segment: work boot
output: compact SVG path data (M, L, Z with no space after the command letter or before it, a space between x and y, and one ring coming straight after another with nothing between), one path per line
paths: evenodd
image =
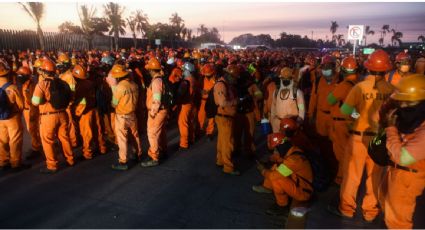
M141 163L141 167L151 167L158 166L159 164L159 162L155 160L151 159L146 161L145 161Z
M45 168L41 168L40 171L40 173L45 174L53 174L57 172L57 169L51 169Z
M118 164L113 164L111 167L113 170L124 171L128 170L128 165L125 163L116 163Z
M273 216L283 216L288 214L289 212L289 207L288 205L284 206L280 206L275 203L273 205L269 207L266 211L266 214Z
M353 217L347 216L342 213L339 209L338 206L332 205L328 205L327 207L327 211L330 212L330 213L343 218L348 219L353 219Z
M263 185L254 185L253 187L252 185L252 189L254 192L261 193L271 194L272 192L273 191L269 189L264 187Z

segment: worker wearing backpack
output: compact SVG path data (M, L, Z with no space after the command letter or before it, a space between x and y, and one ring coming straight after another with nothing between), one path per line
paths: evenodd
M212 89L216 81L216 78L215 73L216 75L215 66L212 64L206 64L202 67L201 71L201 75L204 76L201 78L202 88L201 97L202 97L200 106L198 114L199 129L198 132L201 133L205 132L209 140L212 140L214 129L214 118L207 118L205 110L205 108L209 93ZM205 127L205 123L207 123L206 128Z
M305 111L304 98L301 90L296 87L293 79L294 75L293 70L287 67L283 67L280 72L280 85L275 90L272 95L271 110L270 116L271 118L271 123L274 134L275 133L279 132L280 126L281 119L295 117L298 123L300 124L303 122L305 115Z
M342 170L345 150L348 142L349 137L349 133L348 126L352 123L349 117L344 115L340 112L340 108L348 94L357 81L357 64L356 59L350 56L343 59L341 65L341 71L344 78L342 82L338 83L333 91L328 95L327 100L330 105L332 105L331 110L332 121L331 126L330 137L332 141L333 145L333 151L338 162L338 169L337 174L334 180L336 184L341 184L343 175Z
M267 169L264 164L257 162L257 168L264 177L264 181L262 185L256 185L252 187L253 191L260 193L273 193L275 197L276 202L265 212L270 215L282 215L288 213L289 209L289 197L298 201L308 201L313 193L313 172L309 161L304 154L302 149L294 144L291 139L297 130L297 125L295 121L285 117L280 125L283 136L280 136L276 142L274 137L269 144L269 148L277 148L280 156L280 158L276 160L271 168Z
M148 87L147 94L146 104L148 111L147 136L148 136L149 146L148 154L150 159L147 160L141 163L141 167L150 167L159 165L160 151L164 152L165 154L167 145L166 132L166 125L168 114L169 109L164 101L165 85L163 81L164 72L163 71L160 63L156 58L152 57L148 62L145 67L149 72L152 78L150 86Z
M115 131L119 149L118 156L118 164L114 164L110 167L115 170L128 170L127 160L128 132L130 132L135 143L136 153L137 158L140 159L142 155L142 147L137 124L136 110L139 90L137 84L132 81L129 76L130 72L123 65L115 64L110 71L106 80L111 87L113 92L112 105L115 109Z
M27 67L22 67L18 68L17 75L17 82L20 86L22 95L24 100L24 108L23 112L24 118L26 125L27 130L30 135L31 139L31 152L27 156L27 158L38 156L40 156L42 150L40 137L39 126L39 112L38 107L32 105L31 100L34 90L38 80L38 74L34 75L36 76L31 75L31 70Z
M223 167L223 172L230 175L240 175L239 171L235 170L234 165L232 161L232 153L234 149L234 132L233 128L234 118L236 113L237 107L237 94L235 86L236 80L230 75L226 75L225 77L221 77L215 84L212 90L214 97L214 102L217 107L217 112L215 116L215 121L217 125L218 133L217 142L217 146L216 165L222 167Z
M19 89L8 80L10 69L7 63L3 61L0 61L0 132L0 169L4 169L10 166L12 168L16 170L27 168L30 166L22 163L23 128L21 120L21 113L24 107L24 102Z
M66 112L66 108L68 108L71 98L71 91L68 84L56 77L55 78L56 67L52 60L48 58L44 58L40 67L41 79L36 86L34 92L32 99L32 104L39 107L40 117L40 135L44 152L46 159L46 168L41 168L40 173L55 173L58 169L57 165L58 163L54 150L54 146L56 138L60 140L64 156L65 156L68 166L74 166L74 156L70 142L68 132L69 122L69 118Z
M57 64L57 68L59 72L59 78L67 83L74 94L75 91L76 81L73 75L72 74L71 63L69 58L67 54L65 53L60 53L58 57ZM68 115L69 119L69 126L68 128L69 136L72 147L77 147L78 143L78 139L77 135L78 131L77 128L77 124L74 118L74 114L72 114L71 109L69 106L66 111Z
M97 144L99 153L102 154L106 154L106 147L102 132L98 131L101 129L100 124L100 117L97 110L96 105L96 91L94 82L88 79L88 75L85 68L81 65L77 65L73 68L72 73L76 80L75 95L74 100L72 104L72 111L77 118L82 138L83 146L83 157L86 159L92 159L94 150L92 144L93 141ZM92 139L97 135L97 140L95 141Z

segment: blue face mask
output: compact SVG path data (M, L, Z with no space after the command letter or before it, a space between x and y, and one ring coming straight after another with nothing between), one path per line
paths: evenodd
M325 77L331 77L332 75L332 69L328 69L330 70L322 70L322 75Z

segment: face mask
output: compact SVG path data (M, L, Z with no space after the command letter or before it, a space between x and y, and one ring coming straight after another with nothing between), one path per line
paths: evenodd
M397 109L397 114L398 116L396 125L400 132L406 134L413 133L416 128L420 125L422 124L425 119L425 102L422 102L417 105Z
M292 80L286 79L282 79L284 80L281 80L283 86L287 86L290 85L291 81Z
M404 73L405 73L409 72L410 68L410 66L408 65L401 65L400 67L400 71Z
M330 70L322 70L322 75L327 78L331 77L332 75L332 69L328 69Z

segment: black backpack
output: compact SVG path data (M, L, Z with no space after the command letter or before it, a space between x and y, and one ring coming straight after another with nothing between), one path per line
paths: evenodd
M72 93L70 88L68 84L64 81L58 78L54 78L52 79L48 79L49 82L50 80L50 86L49 90L50 94L50 99L49 101L53 108L59 110L66 109L71 101L72 97Z
M385 129L382 129L370 142L368 148L368 154L373 161L377 164L381 166L386 166L390 164L392 162L388 154L388 151L386 147L386 134Z
M168 78L164 76L164 77L160 78L162 79L163 87L163 92L161 96L161 104L166 108L171 108L175 106L176 104L176 87L173 87L173 83L169 82Z
M219 82L223 82L226 86L226 84L224 81L220 80L218 81L217 81L211 89L208 94L208 97L206 101L205 108L206 117L209 118L213 118L215 117L217 113L217 109L218 107L215 102L214 97L214 89L215 85Z
M237 112L240 113L244 114L247 113L252 112L254 108L254 102L253 97L249 94L248 89L252 84L248 86L242 85L241 84L238 88L238 95Z
M0 120L5 120L9 118L11 114L11 108L8 96L7 95L6 89L13 83L10 82L5 83L0 89Z

